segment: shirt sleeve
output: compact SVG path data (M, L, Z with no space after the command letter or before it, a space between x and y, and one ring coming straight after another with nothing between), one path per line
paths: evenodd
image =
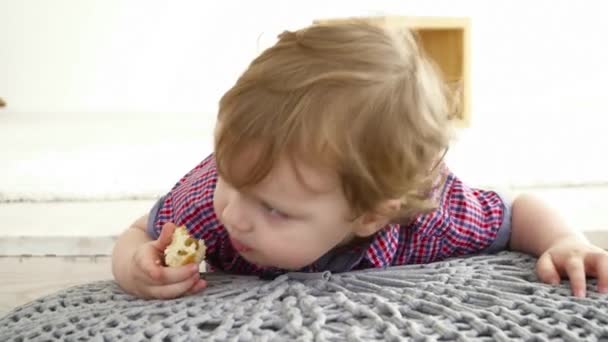
M432 212L418 216L408 227L408 262L412 263L431 262L453 257L472 254L492 253L507 249L511 232L511 202L507 197L496 192L472 188L466 185L449 171L439 197L439 207Z
M171 190L157 201L150 211L146 230L151 239L158 239L164 223L171 222L178 226L185 226L191 235L199 239L204 239L208 253L212 253L216 245L218 233L221 226L216 217L213 205L213 197L217 180L217 172L213 155L204 160L182 178Z

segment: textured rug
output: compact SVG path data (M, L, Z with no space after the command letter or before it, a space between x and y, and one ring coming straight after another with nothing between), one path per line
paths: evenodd
M0 341L214 341L398 341L403 340L426 341L504 341L520 339L530 341L560 340L567 341L608 341L608 295L600 295L595 290L594 281L588 285L588 297L580 299L571 296L568 282L556 287L539 283L534 273L535 258L520 254L504 252L496 255L454 259L427 265L415 265L337 274L322 273L312 274L292 273L280 276L273 280L217 274L205 274L210 286L202 294L173 300L140 300L126 294L112 281L97 282L70 288L19 307L0 319Z

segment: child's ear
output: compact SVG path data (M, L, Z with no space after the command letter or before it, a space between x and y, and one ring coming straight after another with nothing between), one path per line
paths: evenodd
M383 228L392 219L399 210L401 206L401 201L397 199L393 199L391 200L387 200L377 207L376 211L371 211L363 214L359 219L354 233L359 237L367 237L372 235Z

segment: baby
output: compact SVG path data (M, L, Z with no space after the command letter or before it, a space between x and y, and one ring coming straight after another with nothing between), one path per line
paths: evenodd
M214 152L188 173L142 217L120 236L113 251L113 273L119 285L126 291L142 298L172 298L199 292L206 286L195 264L167 268L161 260L176 226L186 226L193 238L204 239L207 249L206 261L213 270L272 277L287 271L315 272L327 270L334 272L438 261L446 258L512 249L538 256L537 273L543 282L558 284L562 276L569 278L574 295L585 296L585 276L598 277L598 291L608 292L608 253L587 241L580 233L564 224L555 213L531 196L523 195L511 200L495 192L468 187L442 163L450 141L450 120L454 108L439 75L407 29L359 20L317 25L281 34L277 43L259 55L221 99L215 132Z

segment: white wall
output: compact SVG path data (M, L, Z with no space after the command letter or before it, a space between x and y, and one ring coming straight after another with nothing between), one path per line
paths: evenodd
M608 45L603 43L608 32L607 1L467 1L463 0L339 1L143 1L0 0L0 94L9 104L0 114L0 199L152 195L165 191L185 172L211 150L211 131L219 98L258 52L273 42L275 36L284 29L301 27L316 18L356 15L389 14L472 17L472 126L464 131L449 156L452 168L471 183L502 186L519 185L608 182L608 164L605 157L608 106L604 92L607 75Z

